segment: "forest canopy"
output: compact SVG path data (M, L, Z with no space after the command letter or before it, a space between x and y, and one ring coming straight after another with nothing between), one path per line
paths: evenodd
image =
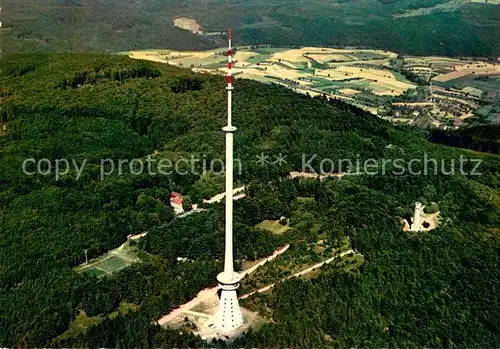
M135 174L130 170L100 178L100 160L144 159L151 155L173 159L195 156L209 159L224 158L225 82L221 77L198 75L184 69L108 55L39 54L6 56L0 63L0 97L3 129L0 135L0 345L8 347L201 347L201 338L154 326L153 321L195 296L203 288L216 285L215 275L222 269L223 205L203 205L202 200L218 192L224 176L204 174L199 161L194 174ZM283 87L236 79L234 97L235 150L243 165L235 180L246 187L246 197L235 203L236 263L258 259L287 243L298 247L324 239L335 241L349 238L353 249L364 255L364 262L355 274L332 265L323 267L316 277L283 282L258 302L270 310L273 321L239 338L235 344L244 347L438 347L494 347L500 340L499 264L500 246L500 163L497 156L430 143L424 131L408 127L398 127L342 102L296 94ZM449 162L464 157L481 160L480 175L434 173L427 175L363 174L320 180L289 179L288 172L301 170L303 154L332 159L422 159L425 155ZM85 249L91 259L126 242L128 234L150 232L137 246L142 261L102 279L73 270L85 260ZM436 230L420 234L403 232L400 220L411 215L415 201L440 208L442 222ZM88 161L80 176L75 167L58 179L51 175L22 173L22 163L26 159L73 159L79 164ZM168 197L173 190L180 193L208 210L182 219L175 217ZM291 230L280 237L254 226L265 220L276 220L290 216ZM287 163L259 165L256 154L287 154ZM85 330L74 331L74 325L84 314L89 323ZM124 305L133 304L134 311L111 317ZM190 262L177 262L177 257L189 258Z
M429 55L497 57L500 53L499 39L498 4L492 1L404 0L339 0L335 1L309 0L284 1L238 0L223 1L147 0L98 1L92 0L45 0L34 6L30 0L4 0L2 18L4 30L0 30L3 53L38 52L116 52L143 49L205 50L224 46L224 33L228 27L233 27L235 43L239 45L267 44L287 47L312 46L361 47L373 49L384 49L406 54ZM174 26L173 20L177 17L186 17L196 20L205 36Z

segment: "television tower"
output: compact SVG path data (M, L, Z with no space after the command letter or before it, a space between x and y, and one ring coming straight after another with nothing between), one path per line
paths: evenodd
M221 288L221 292L217 314L216 323L216 329L224 333L231 332L243 324L243 317L238 303L237 290L241 276L233 270L233 138L236 127L232 126L232 77L231 73L232 65L231 28L228 31L228 65L227 82L228 104L227 126L223 127L226 140L226 173L225 214L225 250L224 271L218 274L217 279Z

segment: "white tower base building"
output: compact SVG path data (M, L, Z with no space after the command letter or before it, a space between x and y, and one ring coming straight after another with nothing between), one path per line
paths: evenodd
M239 327L243 324L243 317L239 305L236 291L239 286L240 277L237 273L233 273L233 280L229 280L225 279L225 272L218 274L217 278L220 284L221 290L219 305L216 318L216 328L225 332L229 332Z

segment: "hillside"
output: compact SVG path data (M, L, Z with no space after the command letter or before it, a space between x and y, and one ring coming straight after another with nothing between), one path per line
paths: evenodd
M167 0L113 1L81 0L47 0L34 2L29 0L4 0L2 6L3 29L1 29L3 52L52 51L121 51L137 49L165 48L187 50L197 50L214 48L222 46L220 31L224 32L229 25L234 28L236 44L270 44L282 46L357 46L379 49L385 49L408 54L458 56L499 56L500 48L497 38L499 5L492 0L486 4L479 1L455 0L432 0L415 2L411 0L293 1L234 0L221 2ZM174 17L178 20L185 29L174 26ZM193 27L202 34L192 33Z
M264 45L236 46L232 74L241 78L250 79L265 83L279 84L300 93L340 100L372 113L386 120L428 128L458 128L476 124L495 122L500 106L500 95L497 87L500 71L500 63L486 59L472 59L429 56L405 56L385 50L356 49L316 47L287 48ZM189 67L197 73L222 75L226 73L227 59L221 49L202 51L180 51L160 49L128 52L129 58L165 63L181 67Z
M225 83L223 77L197 75L186 69L116 56L89 54L39 54L6 56L0 63L1 134L0 143L0 347L200 347L204 344L198 337L154 325L154 321L215 283L215 276L222 266L223 205L206 206L205 212L176 219L168 197L173 190L197 203L218 192L223 176L203 172L203 161L180 167L188 173L141 173L127 166L121 173L102 166L102 161L145 159L150 155L157 159L220 159L224 151ZM293 278L277 286L273 291L245 300L243 306L266 313L272 321L240 338L236 344L243 347L390 347L493 347L499 342L500 304L495 296L500 286L498 262L500 214L500 171L498 157L429 143L422 131L408 127L398 128L359 109L340 102L300 95L282 87L236 78L234 96L235 151L243 166L235 180L248 186L247 196L235 203L235 253L238 265L267 256L279 246L292 245L287 261L316 260L319 241L337 248L346 241L363 257L363 261L335 262L304 278ZM481 160L480 175L455 174L397 175L390 164L386 173L352 175L320 181L288 178L289 171L302 171L303 155L319 155L310 165L318 171L322 164L319 159L372 159L379 164L385 159L422 159L426 156L445 161L447 171L450 161L463 157ZM85 250L91 259L123 244L128 235L148 231L147 237L133 244L141 261L104 278L77 272L75 267L85 262ZM399 221L411 214L415 200L439 209L442 219L439 228L426 233L405 233ZM288 216L290 228L279 236L261 228L260 222L276 220ZM273 158L283 152L287 163L259 165L256 155L264 154ZM56 179L54 168L57 159L68 159L69 170ZM31 163L23 174L24 159L44 160L39 169ZM469 162L464 170L474 170Z

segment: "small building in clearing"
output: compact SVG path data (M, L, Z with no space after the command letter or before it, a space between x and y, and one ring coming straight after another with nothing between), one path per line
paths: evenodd
M172 192L170 195L170 204L174 210L175 212L175 214L179 214L184 213L182 196L181 194L176 192Z

